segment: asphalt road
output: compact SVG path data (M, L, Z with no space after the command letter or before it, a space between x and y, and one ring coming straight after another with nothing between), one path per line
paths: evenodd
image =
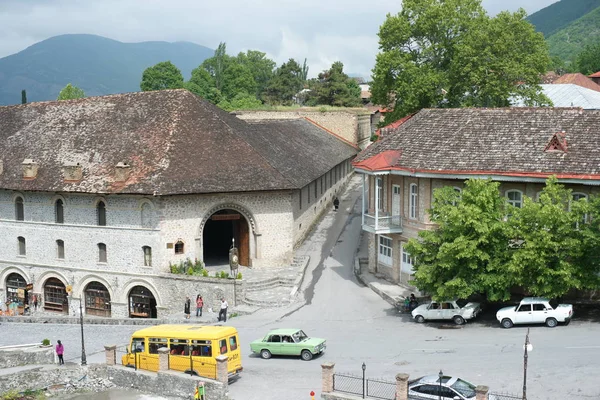
M308 301L290 308L260 311L254 314L231 319L227 322L239 329L244 371L241 378L230 385L230 398L237 400L275 400L310 399L309 391L315 391L319 399L321 387L321 362L334 362L336 372L360 375L362 362L366 363L366 377L393 381L397 373L408 373L412 377L438 373L440 369L447 375L459 376L473 383L487 385L494 391L520 394L523 383L523 345L527 328L517 327L507 330L501 328L489 317L456 329L445 329L442 323L415 324L408 316L400 314L371 290L360 285L353 276L352 267L360 232L360 218L355 215L348 220L328 214L322 225L301 250L311 255L311 262L300 294ZM600 373L600 324L595 316L588 314L580 318L576 316L569 326L561 326L553 329L534 325L529 332L533 350L529 355L527 390L529 400L600 399L600 387L596 380ZM294 358L275 358L263 360L249 353L249 342L262 336L270 329L277 327L295 327L303 329L308 335L327 338L327 351L321 356L307 362ZM44 338L61 339L65 343L67 361L79 362L80 342L78 325L26 324L0 324L0 345L39 342ZM93 326L86 331L86 346L89 362L103 361L103 344L126 344L130 334L138 328L133 326Z

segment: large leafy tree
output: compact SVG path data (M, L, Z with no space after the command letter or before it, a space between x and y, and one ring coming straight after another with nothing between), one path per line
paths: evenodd
M140 87L142 91L148 91L170 89L178 89L184 87L184 80L181 71L173 64L169 61L165 61L148 68L143 73Z
M477 293L484 293L492 300L506 298L510 292L510 288L517 283L515 276L505 270L509 238L507 227L503 220L506 211L505 202L499 195L499 183L483 180L469 180L460 194L450 187L436 190L430 216L432 221L438 224L438 229L419 232L419 240L411 239L405 248L414 258L415 273L414 284L420 289L432 294L437 299L465 298Z
M388 114L388 119L396 119L426 107L454 107L474 105L502 106L507 104L511 96L524 95L526 103L545 99L540 94L539 79L549 62L547 48L541 34L537 33L524 18L524 12L502 13L495 17L489 17L481 5L481 0L404 0L402 10L396 15L388 15L379 32L380 49L373 72L372 101L391 106L395 111Z
M219 103L222 97L221 92L216 87L214 79L206 69L200 66L192 70L190 81L185 83L185 88L197 95L206 99L215 104Z
M84 98L85 94L83 90L69 83L60 91L57 100L66 100ZM26 102L26 97L25 100Z
M223 85L221 90L226 99L232 99L238 94L243 93L254 96L256 91L257 84L249 67L239 63L231 63L224 72L223 77Z
M223 86L224 82L224 75L225 71L234 59L230 56L226 54L226 43L221 42L215 51L214 56L205 60L200 66L208 71L213 78L216 89L221 90Z
M249 50L245 53L239 53L237 57L237 62L248 68L252 75L256 83L256 89L254 95L260 97L263 92L269 83L269 82L273 76L273 72L277 64L272 60L266 57L266 54L262 52L254 50Z
M293 59L289 59L289 61L281 65L276 71L273 77L269 82L263 93L263 98L267 103L277 105L292 105L294 97L303 87L304 82L303 75L303 68Z
M574 64L577 71L583 74L588 75L600 71L600 44L593 44L587 46L576 56Z
M309 86L311 90L309 102L313 105L327 105L343 107L354 107L361 104L360 89L356 81L348 77L343 70L343 63L338 61L333 63L330 69L324 71L319 74L317 79L313 80Z

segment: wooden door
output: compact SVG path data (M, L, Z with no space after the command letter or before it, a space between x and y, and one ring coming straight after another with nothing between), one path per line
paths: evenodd
M239 233L239 261L240 265L246 266L250 266L250 262L249 233L249 228L248 223L244 217L242 216L239 221L238 225Z

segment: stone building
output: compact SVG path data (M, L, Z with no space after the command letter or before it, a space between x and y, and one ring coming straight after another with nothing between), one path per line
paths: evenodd
M404 249L404 244L411 238L416 238L419 231L435 228L428 215L435 189L450 186L461 192L465 180L472 178L487 178L501 182L500 191L510 204L521 207L525 195L535 200L543 188L548 177L556 175L559 181L573 191L573 198L580 199L599 193L600 177L600 137L597 132L600 121L600 111L588 111L572 108L508 108L504 109L425 109L394 127L386 130L381 139L362 152L353 163L355 171L363 175L363 204L362 227L369 237L369 271L385 276L393 282L408 283L413 271L411 257Z
M292 110L272 111L257 110L237 111L233 112L238 118L246 121L261 120L265 121L272 120L306 120L331 132L358 146L363 149L370 144L370 138L373 131L371 126L372 122L372 113L370 109L366 108L351 108L329 111L322 111L317 108L304 107Z
M191 283L169 272L169 265L188 259L219 265L228 263L228 253L234 238L242 265L263 268L290 265L295 250L320 214L330 206L332 198L351 173L351 162L358 148L304 120L246 123L182 89L87 98L69 101L34 103L0 108L0 304L11 302L22 306L36 298L41 309L65 314L78 307L83 297L86 315L155 317L182 310L185 294L194 294L200 285L218 298L225 289L214 292L213 283L200 279Z

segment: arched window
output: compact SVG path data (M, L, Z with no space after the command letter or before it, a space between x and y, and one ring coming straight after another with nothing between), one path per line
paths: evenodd
M57 249L57 258L59 259L63 259L65 258L65 254L64 241L62 240L58 240L56 241Z
M184 243L181 241L177 241L174 246L175 254L184 254Z
M99 201L96 207L97 213L97 225L100 226L106 226L106 207L104 201Z
M152 266L152 251L151 247L147 246L144 246L142 247L144 259L144 266L148 266L148 267Z
M153 226L153 211L152 206L148 203L146 202L142 204L141 209L141 224L143 228L152 228Z
M102 263L106 263L107 261L107 249L105 244L103 243L98 243L98 262Z
M510 190L506 192L507 202L511 205L517 208L521 208L522 207L523 199L523 195L521 191L517 190Z
M18 239L18 254L22 256L25 256L26 254L26 241L24 237L19 236Z
M417 184L412 183L410 186L409 211L409 218L414 219L418 218L417 217L417 212L418 192L418 188Z
M63 202L61 199L57 199L55 203L55 222L59 224L65 223L64 222L64 207Z
M19 196L15 198L15 219L18 221L24 221L24 202L22 197Z

